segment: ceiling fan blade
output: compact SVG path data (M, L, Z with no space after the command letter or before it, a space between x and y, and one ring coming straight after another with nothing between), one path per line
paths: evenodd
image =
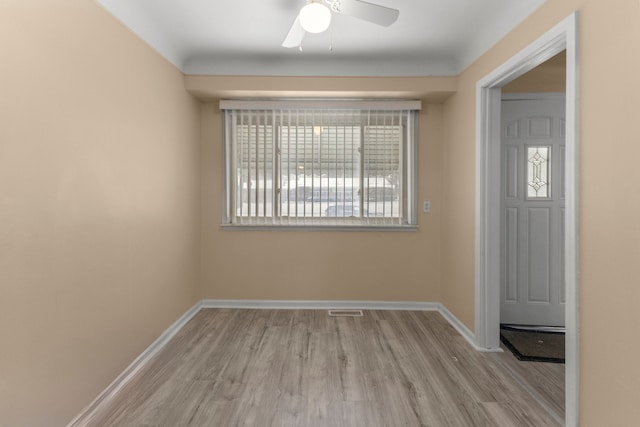
M306 33L302 27L300 23L300 18L298 16L291 27L285 39L282 44L283 47L289 48L296 47L300 46L304 37Z
M331 9L339 13L351 16L383 26L388 26L395 22L399 15L399 10L386 7L358 0L324 0L331 5Z

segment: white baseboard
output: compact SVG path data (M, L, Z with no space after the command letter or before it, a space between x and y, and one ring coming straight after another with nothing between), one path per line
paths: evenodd
M93 419L100 409L102 405L112 400L123 387L166 345L172 337L174 337L185 324L201 310L201 302L198 302L185 313L166 330L125 369L117 378L70 422L66 427L74 427L85 426Z
M438 311L469 343L473 348L479 351L496 351L481 348L476 345L474 335L465 325L440 303L426 302L356 301L345 301L281 300L218 300L209 299L199 301L175 322L139 356L95 399L77 416L66 427L77 427L84 426L96 416L101 407L111 401L116 395L169 341L181 328L203 308L232 308L255 309L354 309L389 310Z
M502 349L488 349L478 346L475 341L475 337L474 333L447 309L444 305L440 304L439 310L438 310L443 317L460 333L475 350L483 352L502 352Z
M231 308L254 309L316 309L320 310L337 309L358 309L381 310L404 310L427 311L439 311L440 303L420 302L356 301L312 300L216 300L208 299L200 301L203 308Z

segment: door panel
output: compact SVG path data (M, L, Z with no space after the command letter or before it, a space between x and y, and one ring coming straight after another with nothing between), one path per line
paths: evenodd
M505 197L509 199L516 199L518 196L518 169L519 147L508 146L510 147L505 147L504 153L505 161L505 172L506 176L505 183Z
M528 243L528 262L526 266L528 273L527 281L528 298L528 302L551 303L550 293L551 279L550 251L551 237L551 222L550 218L551 214L549 208L529 208L527 216L527 234L526 238Z
M501 275L501 323L536 325L563 326L565 297L564 284L564 122L565 101L563 97L554 97L549 99L521 100L504 100L502 104L502 156Z
M559 276L557 279L560 284L560 304L566 304L565 279L565 241L563 237L560 242L559 252L558 256L560 260L560 271L558 272ZM563 206L560 210L560 229L559 234L564 237L565 233L565 209Z
M527 127L528 132L527 136L530 138L550 138L552 134L552 129L553 117L529 117L526 122L528 126Z
M506 272L506 301L517 303L518 301L518 274L519 274L517 253L518 255L518 221L518 208L505 208L506 233Z

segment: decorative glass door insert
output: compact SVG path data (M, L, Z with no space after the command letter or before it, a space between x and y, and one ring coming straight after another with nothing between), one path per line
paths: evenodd
M527 199L546 199L550 197L550 176L549 172L550 168L550 161L551 147L547 146L527 146Z

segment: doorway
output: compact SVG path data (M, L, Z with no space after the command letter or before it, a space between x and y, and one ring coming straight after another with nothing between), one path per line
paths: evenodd
M566 411L565 421L567 426L578 425L578 259L578 168L577 109L578 105L577 80L577 12L562 21L520 52L478 82L476 98L476 220L475 275L476 291L475 306L476 310L475 333L476 345L489 351L499 351L500 295L500 158L500 122L502 87L562 51L566 49L566 132L565 136L566 152L565 190L564 271L566 299L565 311L566 345L565 403Z

